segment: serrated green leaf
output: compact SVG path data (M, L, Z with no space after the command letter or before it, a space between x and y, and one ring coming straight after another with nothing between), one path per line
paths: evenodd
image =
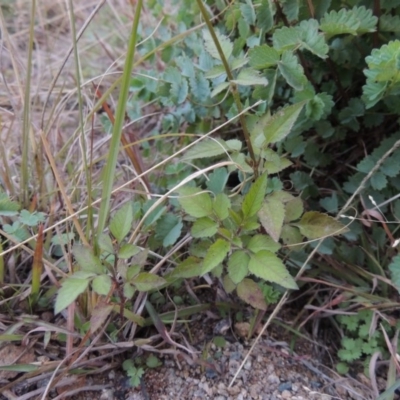
M162 365L162 363L159 358L154 355L149 355L146 360L146 364L148 368L156 368Z
M16 202L11 200L6 193L0 193L0 215L7 216L12 216L18 214L19 208L20 210L20 205Z
M158 240L162 240L163 246L166 247L170 246L176 243L181 234L182 229L183 225L181 218L175 215L169 213L169 214L164 215L161 219L157 221L156 230L156 237Z
M141 268L139 265L133 265L129 266L126 272L126 280L130 282L132 279L133 278L140 272Z
M198 218L209 216L212 214L212 201L210 195L207 193L202 192L199 188L188 187L184 187L179 190L180 197L177 199L186 213L193 217Z
M253 253L257 253L262 250L267 250L273 253L277 252L281 247L281 245L273 240L270 236L259 234L252 236L250 240L247 245L247 249L253 252Z
M264 133L266 140L267 144L275 143L285 138L289 134L299 115L305 104L305 102L301 102L290 106L288 106L277 111L269 120L264 128Z
M358 7L355 6L350 10L343 8L338 11L333 10L322 18L320 28L326 34L327 38L337 35L346 34L356 35L368 32L372 32L376 30L376 26L378 19L372 14L372 10L367 10L364 6Z
M249 50L249 62L250 66L256 69L260 69L260 70L269 68L277 65L280 59L280 52L274 48L267 45L263 45L261 46L257 46Z
M329 48L325 41L323 34L319 33L318 29L319 27L318 21L311 19L302 21L298 26L290 27L283 27L275 31L273 35L273 46L278 50L285 50L306 49L322 59L326 58Z
M268 196L265 200L258 212L258 216L261 223L267 233L278 243L280 236L285 216L285 208L283 202L279 199L273 196Z
M178 278L188 278L197 277L202 274L202 264L198 258L190 256L188 258L176 266L172 272L169 277L177 279Z
M297 57L290 51L284 51L282 55L282 59L278 63L278 68L282 75L286 80L288 84L296 90L299 91L303 90L305 85L308 81L304 73L304 69L303 68L298 61Z
M298 228L293 226L288 225L284 225L282 229L281 235L281 239L284 244L292 251L296 251L301 250L303 246L302 241L303 236L301 234Z
M235 79L231 81L235 83L238 85L247 86L262 85L266 86L268 84L268 80L264 77L260 75L259 71L249 68L243 68Z
M329 213L331 213L336 214L338 211L338 201L337 194L335 193L333 193L331 197L327 197L320 199L319 204Z
M228 275L225 275L222 280L223 286L224 289L227 294L232 293L234 289L235 291L236 286Z
M182 160L189 160L203 158L207 158L217 156L223 154L225 154L228 149L226 142L222 139L209 139L203 140L198 143L190 148L182 158Z
M248 254L244 251L240 250L232 253L229 258L228 263L228 274L232 281L236 284L240 283L248 274L248 265L250 258Z
M132 281L133 285L138 289L136 290L143 292L147 292L155 289L160 287L167 283L167 281L163 278L157 275L151 273L145 272L140 272Z
M296 220L302 216L304 210L303 203L302 199L300 197L296 197L285 204L285 217L284 221L286 222L290 222Z
M204 103L210 96L211 91L210 88L210 83L202 73L197 73L194 77L189 79L190 89L191 87L191 93L198 102Z
M204 44L206 51L214 58L218 60L222 60L221 59L220 55L209 31L207 30L203 30L203 34ZM219 43L222 49L222 51L226 59L228 60L232 53L233 45L229 38L221 34L216 30L215 33Z
M79 244L73 246L72 252L78 264L82 270L88 272L92 272L96 274L102 274L104 271L104 267L99 258L94 255L92 249L89 248Z
M32 213L27 210L21 210L19 220L22 224L29 226L37 226L40 222L44 222L45 221L45 217L44 213L39 212L32 212Z
M118 254L118 258L123 259L127 259L139 253L141 250L138 246L128 243L120 247Z
M265 150L264 148L264 159L266 160L264 164L264 167L267 171L269 175L277 173L287 168L292 165L292 162L286 158L280 156L270 148L266 148Z
M370 181L372 188L378 191L380 191L386 187L388 183L386 176L382 173L382 172L378 171L374 173L371 178Z
M273 20L274 14L271 2L270 0L261 0L261 2L257 8L256 9L256 25L266 33L272 29L273 25Z
M341 223L332 217L325 214L314 211L311 211L304 214L299 222L293 225L298 227L301 233L309 239L314 239L337 235L342 234L348 232L348 228L347 228Z
M58 290L56 299L54 312L57 314L61 311L66 308L76 300L78 296L84 292L87 288L89 284L90 280L88 279L83 279L67 278L62 284L60 289Z
M256 276L265 280L276 283L288 289L298 289L297 284L291 276L282 262L278 257L271 252L266 250L263 250L251 255L249 263L249 271Z
M219 77L225 74L226 76L226 71L223 65L215 65L217 66L213 66L209 71L208 70L205 76L208 79L214 79Z
M255 9L253 4L252 1L247 0L245 4L240 4L240 8L242 15L245 20L249 25L253 25L255 24L256 16Z
M124 238L125 238L132 228L133 220L134 216L133 215L133 208L131 202L127 202L116 212L109 225L110 230L112 234L117 240L120 244Z
M243 214L245 219L254 216L260 209L266 193L267 181L267 175L268 174L264 173L252 184L249 191L245 196L242 204L242 208Z
M191 235L195 238L201 238L214 236L218 229L218 224L210 218L208 217L204 217L196 220L193 225L191 229Z
M221 168L219 168L215 170L209 175L209 179L206 183L207 188L216 195L222 193L225 187L229 177L229 173L225 167ZM215 211L215 207L214 205L214 209Z
M217 239L209 248L203 262L202 275L203 275L211 271L216 267L223 261L230 249L230 244L226 241L222 239Z
M265 310L267 309L267 305L260 287L253 280L249 279L244 279L237 285L237 295L244 301L249 304L256 309Z
M215 213L219 220L223 221L224 220L229 217L229 210L231 207L231 203L229 197L223 193L219 193L215 198L213 204L213 209Z
M102 250L108 253L113 254L114 252L114 248L112 242L112 241L109 235L105 233L101 233L99 236L98 240L98 244L101 250Z
M226 89L230 86L230 83L228 82L223 82L219 84L212 90L212 91L210 95L212 99L214 97Z
M161 218L163 214L166 210L166 207L160 204L157 206L145 217L144 222L144 227L148 227L152 225ZM153 198L154 199L147 200L143 205L143 214L145 215L153 206L157 201L157 199Z
M112 281L109 275L103 274L99 275L93 279L92 283L92 287L94 291L100 295L104 296L108 295L112 287Z

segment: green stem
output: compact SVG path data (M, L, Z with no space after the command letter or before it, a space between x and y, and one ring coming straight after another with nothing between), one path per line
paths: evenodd
M103 232L109 212L111 195L119 149L120 145L126 107L129 91L129 84L133 63L137 38L137 34L142 6L142 0L138 0L135 12L133 24L128 46L123 74L120 89L120 94L116 110L115 122L113 128L112 136L108 158L104 173L103 189L97 231L97 238Z

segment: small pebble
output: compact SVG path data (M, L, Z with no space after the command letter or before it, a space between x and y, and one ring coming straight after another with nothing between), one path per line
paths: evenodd
M292 383L290 382L285 382L281 383L278 387L278 391L282 392L285 391L291 391L292 389Z

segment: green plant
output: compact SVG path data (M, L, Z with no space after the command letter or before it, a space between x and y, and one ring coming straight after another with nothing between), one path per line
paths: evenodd
M123 368L126 372L130 379L130 384L132 387L136 387L140 386L140 380L144 373L144 369L140 367L135 366L135 365L133 361L134 360L128 359L123 362L122 366Z
M350 364L356 361L364 361L364 373L369 377L369 365L371 356L376 352L381 352L383 359L387 358L388 354L383 334L377 327L377 323L376 316L372 310L363 310L354 315L341 315L337 316L337 320L343 328L345 336L341 340L341 348L337 354L342 362L337 365L338 372L345 374L348 370ZM384 327L388 335L394 334L392 327L384 321L382 321Z

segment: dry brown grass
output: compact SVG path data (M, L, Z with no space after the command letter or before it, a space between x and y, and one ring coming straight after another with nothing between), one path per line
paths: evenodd
M0 189L21 202L24 208L46 212L46 229L58 221L85 207L88 203L99 199L101 188L101 168L107 155L110 136L106 132L95 109L98 100L94 88L99 86L103 94L121 75L135 8L128 0L48 1L37 1L33 26L31 15L32 0L16 0L8 3L2 2L0 17L1 38L0 45ZM25 333L50 319L44 330L49 334L59 329L66 334L74 330L73 314L51 315L34 317L35 323L30 317L21 324L10 314L20 315L31 311L27 301L30 293L29 274L33 251L28 247L20 246L17 251L4 256L7 274L7 284L2 287L0 323L0 335L5 346L0 346L0 351L7 348L4 333L17 332ZM66 257L59 261L45 261L45 271L42 276L43 291L54 297L53 285L58 285L58 278L64 276L70 267ZM22 379L39 380L58 366L62 372L66 355L71 355L72 348L70 339L68 344L59 343L56 365L49 367L48 359L31 375ZM12 346L12 363L25 353L34 358L34 347L40 353L44 352L42 343L36 346L37 338L31 341L26 337L22 346ZM128 157L121 151L121 161L127 166L118 170L119 182L126 180L132 170ZM141 21L143 26L157 27L157 21L148 9L143 9ZM47 244L53 235L69 231L73 225L67 222L48 233ZM79 73L77 73L74 49L74 28L77 36L82 31L76 46L79 62ZM118 93L117 88L109 94L107 101L114 109ZM1 384L4 396L12 399L11 385ZM76 365L87 366L94 362L80 356ZM25 393L25 399L38 395L46 396L45 387L37 393ZM88 189L87 178L88 169L93 180L92 191ZM28 180L24 181L22 169L25 162L28 167ZM125 349L120 350L112 349L107 353L111 358ZM13 335L13 342L20 344L24 336ZM29 43L32 38L32 60L29 62ZM54 385L62 386L67 381L55 379ZM47 142L50 151L47 155L42 142ZM67 7L73 3L73 20ZM122 193L113 200L121 201ZM67 197L73 207L68 208ZM28 143L26 154L23 148Z

